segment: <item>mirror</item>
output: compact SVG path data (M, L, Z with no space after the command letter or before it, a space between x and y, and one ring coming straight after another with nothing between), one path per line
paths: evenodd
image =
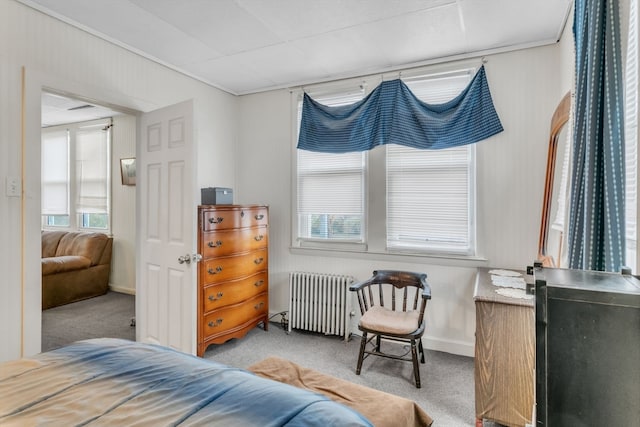
M564 191L567 187L561 185L562 177L562 166L567 156L567 138L569 130L566 125L569 119L571 103L571 94L569 91L559 103L552 117L551 122L544 190L537 260L541 262L544 267L559 267L562 256L565 223L564 218L557 218L560 195L560 191ZM556 223L554 227L552 222Z

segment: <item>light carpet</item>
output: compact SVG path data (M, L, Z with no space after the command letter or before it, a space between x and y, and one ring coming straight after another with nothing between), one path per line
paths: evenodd
M426 350L426 363L420 366L422 383L422 388L418 389L413 385L411 363L375 357L371 357L364 361L361 376L355 374L359 342L359 336L354 336L346 342L340 337L317 334L294 330L289 334L279 322L271 322L268 333L260 327L252 329L243 339L235 339L223 344L210 346L205 353L205 358L241 368L245 368L270 356L281 357L320 372L410 399L418 403L434 420L434 427L474 426L474 391L473 358ZM43 351L54 349L81 339L108 337L135 340L135 327L130 326L131 319L135 316L135 296L110 292L103 296L43 311L42 321L43 333L42 339ZM407 351L398 344L388 343L399 353ZM494 427L498 424L485 421L485 427Z

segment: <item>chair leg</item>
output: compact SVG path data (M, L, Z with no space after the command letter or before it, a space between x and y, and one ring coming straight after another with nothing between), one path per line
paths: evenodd
M381 340L381 336L379 335L376 336L376 341L375 350L378 352L380 352Z
M417 353L416 342L415 340L411 340L411 348L413 367L416 386L416 388L421 388L420 377L418 358Z
M360 375L362 366L367 339L367 333L363 332L361 341L360 348L357 365L356 372L357 375Z
M425 359L423 345L422 340L420 337L419 344L419 351L421 355L421 363L425 364Z

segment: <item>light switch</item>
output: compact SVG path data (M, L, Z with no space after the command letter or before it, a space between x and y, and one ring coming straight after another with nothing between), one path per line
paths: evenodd
M21 193L21 182L19 177L11 176L6 176L6 196L11 197L20 197Z

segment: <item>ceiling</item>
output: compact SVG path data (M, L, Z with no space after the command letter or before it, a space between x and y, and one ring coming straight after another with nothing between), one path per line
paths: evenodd
M571 0L208 0L20 0L18 1L206 83L237 95L401 69L440 61L553 43L560 38L572 6Z
M47 127L64 124L77 123L119 115L122 113L100 105L83 101L84 100L74 99L54 93L42 92L41 121L42 127Z

